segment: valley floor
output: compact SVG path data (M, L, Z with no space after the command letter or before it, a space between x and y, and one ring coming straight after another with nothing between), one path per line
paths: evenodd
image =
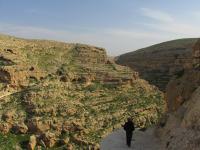
M101 143L101 150L131 150L129 149L136 150L163 150L163 148L161 146L159 139L156 138L153 133L154 133L154 129L152 128L145 131L146 132L138 131L136 130L133 135L132 143L132 147L130 148L127 147L125 141L125 131L122 129L117 130L111 134L106 137Z

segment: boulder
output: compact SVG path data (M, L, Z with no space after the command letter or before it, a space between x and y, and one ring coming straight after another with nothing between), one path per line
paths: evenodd
M84 140L77 136L74 136L72 139L72 141L78 145L89 145L90 143L88 141Z
M13 125L12 130L15 134L23 134L27 133L28 129L28 128L24 123L21 123Z
M50 148L54 146L55 145L57 140L55 134L50 132L45 132L47 133L43 133L40 137L40 140L42 140L46 146L46 147Z
M64 138L60 141L64 144L68 144L70 139L67 137Z
M83 129L82 125L81 124L81 123L75 121L71 122L66 121L63 123L62 130L64 132L69 132L67 131L73 132L82 131Z
M12 125L8 123L0 123L0 132L4 134L7 134L10 130L12 127Z
M100 145L99 144L95 144L92 146L92 150L100 150Z
M73 150L73 145L69 144L67 144L67 149L65 150Z
M37 142L37 139L35 135L31 135L33 136L30 136L29 142L27 148L29 150L34 150L36 146Z
M0 81L4 83L10 83L11 79L10 73L7 71L1 69L0 72Z
M62 132L66 132L70 131L71 127L71 122L65 121L62 125Z
M61 76L60 79L60 81L65 82L69 82L69 78L66 76Z
M34 133L43 133L49 130L50 128L50 124L48 122L44 122L40 121L40 119L36 117L37 118L33 118L27 121L29 122L27 124L29 132Z
M7 122L12 122L14 118L15 114L15 111L9 111L5 112L2 116L2 120L6 121Z

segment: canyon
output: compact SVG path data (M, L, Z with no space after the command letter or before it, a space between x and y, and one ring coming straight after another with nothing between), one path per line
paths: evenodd
M105 49L90 45L67 43L45 40L30 40L4 35L0 35L0 143L3 149L27 149L31 150L36 149L65 149L69 150L78 149L92 149L96 150L100 149L100 141L117 129L121 128L121 126L128 117L132 117L135 123L137 128L142 130L154 126L154 130L147 129L146 133L137 132L137 138L141 139L140 134L144 135L148 134L155 142L160 141L159 146L167 150L172 150L181 149L185 150L192 149L198 149L199 145L199 130L200 66L200 39L183 39L166 42L116 57L114 60L107 56Z

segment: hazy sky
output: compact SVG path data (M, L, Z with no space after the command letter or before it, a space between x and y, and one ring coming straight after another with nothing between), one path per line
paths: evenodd
M107 49L109 55L117 55L140 48L168 40L179 38L200 37L200 0L0 0L0 33L3 33L28 38L35 38L50 39L68 42L83 43L103 47Z

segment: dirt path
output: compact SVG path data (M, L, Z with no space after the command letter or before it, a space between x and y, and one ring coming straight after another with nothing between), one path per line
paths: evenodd
M126 145L125 138L125 133L123 129L116 130L116 131L109 135L104 139L103 140L100 145L101 145L101 150L138 150L164 150L161 146L159 139L156 138L153 133L154 133L154 129L151 128L144 132L140 131L135 131L133 135L132 143L132 147L130 148L129 149Z
M14 93L8 92L7 92L2 95L0 95L0 99L1 99Z
M29 87L29 88L17 91L15 90L16 91L13 90L9 92L4 92L2 93L4 94L0 95L0 99L1 99L8 96L19 93L30 90L34 87L35 87L37 86L33 86Z

